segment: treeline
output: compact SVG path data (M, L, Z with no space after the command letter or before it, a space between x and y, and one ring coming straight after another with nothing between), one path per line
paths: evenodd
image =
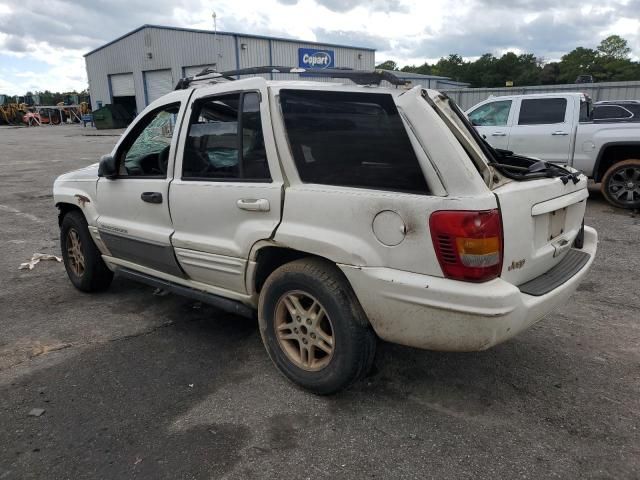
M505 86L507 82L513 82L513 86L574 83L579 75L591 75L594 82L640 80L640 62L635 62L630 59L631 50L626 40L618 35L613 35L603 39L596 49L578 47L561 57L560 62L545 62L545 59L529 53L518 55L512 52L507 52L499 58L489 53L483 55L474 61L466 61L458 54L452 54L447 57L442 57L436 64L409 65L399 68L395 61L389 60L376 66L378 68L423 74L445 76L457 81L469 83L473 87L496 87Z
M80 92L75 91L65 92L52 92L48 90L42 91L27 91L25 95L15 96L6 96L6 103L32 103L27 99L32 99L38 95L40 105L55 105L61 102L69 103L70 97L78 97L78 102L87 101L89 94L87 90L84 90Z

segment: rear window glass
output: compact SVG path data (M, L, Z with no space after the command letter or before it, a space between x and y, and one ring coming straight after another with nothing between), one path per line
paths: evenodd
M537 99L523 99L521 105L518 124L523 125L549 124L560 123L564 122L567 104L567 100L563 98L539 98Z
M280 90L280 99L287 133L296 166L303 182L407 192L425 194L429 191L417 158L391 95L381 94L293 90Z

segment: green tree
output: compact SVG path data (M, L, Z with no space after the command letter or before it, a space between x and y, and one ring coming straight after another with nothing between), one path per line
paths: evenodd
M434 75L445 76L457 81L464 81L465 76L465 68L468 64L464 62L463 58L457 54L451 54L445 58L443 57L434 65L432 71Z
M465 79L464 81L470 83L472 87L482 87L486 86L490 87L499 86L504 86L496 70L496 64L498 59L490 53L485 53L474 62L471 62L468 66Z
M591 49L582 47L578 47L560 58L562 59L559 65L560 73L558 79L561 83L573 83L578 75L586 74L591 75L598 73L599 68L597 67L598 51Z
M398 66L396 62L392 60L387 60L375 66L376 69L393 70L398 70Z
M432 66L426 62L419 66L412 65L408 65L401 68L400 71L428 75L432 74Z
M435 64L409 65L402 67L400 71L445 76L455 80L469 83L474 87L503 87L506 81L513 81L516 86L543 84L573 83L579 75L592 75L596 81L613 81L640 80L640 62L631 61L629 57L631 51L626 40L614 34L602 40L597 49L578 47L564 55L559 62L545 63L543 58L530 53L518 54L507 52L499 58L490 53L486 53L473 62L466 61L457 53L442 58ZM376 67L397 70L398 66L395 61L389 60Z
M540 73L540 83L546 85L557 84L559 81L560 71L559 62L551 62L544 65Z
M612 35L604 39L603 39L597 48L597 50L602 57L619 60L628 59L629 55L631 51L626 40L617 35Z

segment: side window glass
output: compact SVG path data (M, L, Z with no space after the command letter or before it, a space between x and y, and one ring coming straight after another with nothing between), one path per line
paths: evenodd
M632 117L633 115L630 111L622 107L614 105L604 105L600 106L596 106L594 110L594 119L627 119Z
M183 179L245 180L266 180L270 179L264 142L260 112L260 95L254 91L243 94L226 95L205 99L196 103L190 125L183 158Z
M133 177L137 176L166 178L171 143L175 128L177 116L180 106L179 104L173 104L161 108L149 114L129 136L133 140L126 143L121 158L119 175Z
M521 125L528 125L551 124L564 123L567 106L567 100L563 98L539 98L535 99L522 99L518 124Z
M239 164L238 109L240 101L240 94L233 94L205 100L196 104L190 125L183 158L183 178L205 178L234 179L239 177Z
M512 102L511 100L504 100L502 101L496 101L481 106L469 114L469 117L473 125L478 126L506 126L507 123Z
M260 114L260 98L257 92L250 92L243 95L243 103L241 123L242 129L242 162L243 178L258 180L270 179L270 175L267 160Z

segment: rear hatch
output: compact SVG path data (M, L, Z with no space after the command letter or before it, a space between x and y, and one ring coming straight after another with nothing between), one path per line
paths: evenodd
M572 246L582 227L588 193L586 176L581 176L578 184L570 181L565 184L560 178L549 178L527 181L513 181L494 190L499 202L503 226L503 265L501 277L512 284L519 285L539 276L549 270L560 262Z
M480 173L497 198L501 212L503 231L503 260L501 278L515 285L521 285L547 272L560 263L572 247L577 236L581 232L588 194L586 177L575 171L503 151L495 151L480 136L457 106L444 95L437 92L423 90L422 97L429 102L451 129L476 165Z

